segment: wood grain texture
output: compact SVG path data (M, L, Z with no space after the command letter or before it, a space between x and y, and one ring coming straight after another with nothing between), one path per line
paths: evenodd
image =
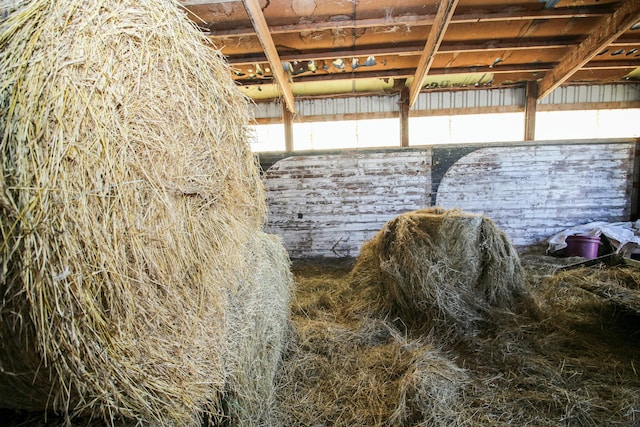
M265 183L269 208L269 220L267 230L282 237L291 258L334 257L356 256L362 244L376 233L389 220L402 213L428 206L431 200L431 149L420 150L349 152L338 154L309 155L288 157L273 164L265 173Z
M568 227L595 221L626 221L630 217L635 147L633 143L605 143L601 144L540 145L485 148L481 148L462 157L447 170L439 184L436 204L448 208L459 208L469 212L484 214L493 219L510 237L514 245L521 247L540 244L550 236Z

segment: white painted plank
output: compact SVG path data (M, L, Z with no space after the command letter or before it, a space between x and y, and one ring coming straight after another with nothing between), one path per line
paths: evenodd
M366 239L371 237L389 220L402 213L428 206L431 202L431 150L407 151L356 152L291 157L278 162L267 171L265 181L269 211L268 231L281 236L292 258L322 256L335 258L337 252L342 255L355 256Z
M551 145L485 148L471 153L461 159L449 169L443 178L438 189L437 204L447 208L456 207L471 212L484 214L493 219L510 237L514 244L523 246L540 243L553 234L571 226L597 220L610 221L626 220L630 212L634 144L579 144L575 145Z

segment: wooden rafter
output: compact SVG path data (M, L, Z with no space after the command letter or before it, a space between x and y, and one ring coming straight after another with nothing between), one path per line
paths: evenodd
M485 66L471 67L430 68L430 72L434 75L442 75L472 73L485 73L497 76L502 74L523 73L529 75L533 73L546 72L553 69L556 63L540 63L530 64L523 64L505 65L498 67ZM343 73L309 74L296 76L295 82L316 82L349 79L387 78L404 79L412 77L415 73L415 69L402 68L398 69L363 71L359 71L355 73ZM626 61L598 61L590 62L580 69L595 72L610 70L623 70L625 74L637 68L637 60L630 59ZM247 86L271 83L270 77L265 78L248 80L236 79ZM615 75L619 78L619 71L611 76Z
M640 1L623 1L620 5L611 15L605 16L586 38L575 48L570 51L555 67L542 78L539 84L539 99L542 99L563 83L606 47L610 43L616 39L640 19Z
M294 96L291 87L283 69L281 61L271 35L263 13L258 0L243 0L243 3L262 46L273 73L275 80L279 87L287 108L291 113L295 113Z
M422 83L432 64L436 53L444 37L444 35L457 6L458 0L441 0L440 4L426 42L425 47L421 56L410 88L409 99L409 108L411 108L415 103L422 87Z
M513 40L489 41L476 41L445 43L441 43L437 53L479 52L508 50L533 50L562 48L572 44L576 45L580 42L566 39L559 40L538 39L526 41ZM311 50L303 52L284 53L279 57L284 61L294 61L325 60L339 58L366 57L371 55L376 56L386 55L391 56L400 56L421 55L424 46L416 46L362 47L354 49L343 49ZM263 53L255 55L228 56L228 62L235 65L252 64L267 61ZM629 45L640 44L640 39L627 43ZM624 44L613 44L610 46L616 46Z
M441 43L437 54L468 52L482 52L507 50L516 51L539 51L545 49L555 49L578 45L580 41L567 38L550 40L546 39L532 39L527 41L503 40L497 42L477 41ZM411 45L412 46L370 47L361 47L354 49L342 49L312 50L301 52L291 52L280 54L280 60L287 61L332 60L338 58L346 58L376 56L417 56L422 53L423 47ZM245 65L268 62L264 53L250 55L232 56L227 57L228 62L233 65ZM609 49L640 45L640 39L630 39L626 40L618 40L608 45ZM633 58L625 62L638 61Z

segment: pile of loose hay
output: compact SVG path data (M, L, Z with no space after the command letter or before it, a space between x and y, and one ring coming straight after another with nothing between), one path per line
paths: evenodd
M533 303L523 285L523 272L517 253L504 233L488 218L459 211L431 208L403 214L390 221L369 241L363 245L352 275L354 287L368 290L382 311L398 316L413 327L418 327L426 332L433 331L441 335L474 336L482 324L494 323L506 313L531 308Z
M640 316L640 271L637 267L623 266L621 265L610 268L586 267L562 271L555 275L554 279L555 283L559 283L574 285L591 292L615 304L623 309L633 312Z
M278 376L279 425L293 426L324 425L350 426L414 425L416 420L428 421L432 425L447 425L457 418L456 410L463 386L468 381L465 371L457 366L436 346L421 337L411 337L392 321L364 316L353 316L352 307L362 295L354 294L347 279L349 267L315 266L311 264L298 264L295 269L297 290L292 306L292 318L295 329Z
M555 283L554 271L565 260L544 256L522 258L526 285L541 308L535 317L521 316L517 322L507 322L492 331L480 333L474 346L448 348L447 343L409 327L399 318L376 317L381 314L366 289L350 287L353 276L352 264L342 261L339 265L296 262L294 268L297 288L292 303L293 338L289 344L284 363L278 375L278 403L281 425L387 426L391 425L478 426L531 425L539 426L586 425L631 426L640 421L640 389L638 317L623 315L612 305L576 286ZM368 305L373 309L369 313L362 308Z
M54 411L69 419L84 417L113 422L196 425L206 418L222 418L225 393L241 396L250 383L253 395L269 390L271 371L275 370L286 312L288 260L267 237L257 238L265 221L266 209L258 168L248 146L248 105L230 78L228 65L184 15L176 1L14 0L0 5L0 149L1 297L0 407ZM253 341L246 335L245 316L252 316L253 322L275 317L278 322L259 332ZM262 378L242 379L241 374L254 356ZM243 408L236 409L231 416L240 420ZM263 306L259 300L279 296ZM245 352L242 362L230 362ZM238 397L248 403L257 397Z

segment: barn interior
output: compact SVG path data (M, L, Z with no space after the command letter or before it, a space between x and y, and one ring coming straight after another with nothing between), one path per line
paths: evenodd
M3 228L0 339L8 343L0 358L0 414L13 425L458 426L627 426L640 425L640 124L640 2L613 0L404 0L153 0L146 4L125 0L107 6L96 0L72 0L69 7L17 0L0 6L3 179L0 200ZM61 109L60 99L78 92L73 108ZM70 82L67 91L53 92L56 82ZM46 154L31 156L31 140Z

